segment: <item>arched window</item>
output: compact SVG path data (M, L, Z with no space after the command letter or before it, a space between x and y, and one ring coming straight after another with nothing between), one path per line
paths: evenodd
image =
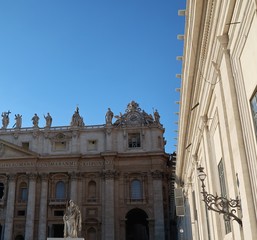
M132 179L131 186L131 199L134 200L141 200L143 198L142 195L142 185L140 180L134 179L133 181Z
M65 183L62 181L58 181L56 184L55 194L55 198L58 199L65 199L66 195L65 197L66 194L65 193Z
M0 183L0 199L2 199L4 195L4 185L1 181Z
M28 196L28 189L27 184L26 182L22 182L20 185L19 192L19 200L22 202L27 202Z

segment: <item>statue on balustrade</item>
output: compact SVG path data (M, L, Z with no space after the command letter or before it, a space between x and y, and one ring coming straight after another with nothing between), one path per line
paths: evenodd
M2 116L2 129L6 129L9 123L9 114L12 112L9 111L7 112L3 112L1 116Z
M83 119L80 115L79 112L79 108L77 107L75 112L74 113L72 117L71 124L69 124L73 127L81 127L85 126Z
M66 208L66 211L63 217L64 225L64 238L68 237L73 238L77 238L78 236L78 231L81 231L81 222L82 224L81 213L79 207L71 200L70 200Z
M52 118L50 114L48 112L46 116L44 114L44 117L46 121L46 126L44 127L50 128L52 124Z
M15 114L15 124L14 125L16 129L20 129L22 124L22 115L19 114Z
M38 128L39 118L37 114L35 113L31 120L32 120L33 126L33 127Z
M106 123L107 124L112 124L112 120L114 115L110 108L109 107L105 117Z

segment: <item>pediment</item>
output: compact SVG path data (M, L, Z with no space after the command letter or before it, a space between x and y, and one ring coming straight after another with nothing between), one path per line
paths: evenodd
M0 159L11 158L20 158L33 157L37 157L38 155L38 154L33 152L29 150L27 150L21 147L3 140L0 140Z

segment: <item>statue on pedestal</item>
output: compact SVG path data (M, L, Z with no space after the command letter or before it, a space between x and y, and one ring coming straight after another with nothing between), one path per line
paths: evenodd
M73 238L77 238L78 236L78 231L81 231L81 224L82 220L81 217L81 213L78 206L71 200L70 200L66 208L66 211L63 217L64 225L64 238L68 237Z

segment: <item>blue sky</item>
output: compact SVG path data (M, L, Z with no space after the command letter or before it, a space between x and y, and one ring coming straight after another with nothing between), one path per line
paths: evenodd
M22 127L32 127L31 119L36 112L40 117L39 126L43 127L45 123L43 115L49 111L53 118L53 126L60 126L69 125L73 113L77 105L86 125L92 125L103 124L106 111L110 107L115 114L124 113L128 103L134 100L148 113L152 113L154 108L158 110L165 129L166 149L167 154L175 151L176 123L178 117L174 113L178 111L180 107L174 102L179 101L179 93L174 90L180 87L180 80L176 78L176 73L181 73L182 64L175 57L183 54L183 41L177 40L177 35L184 33L184 17L178 16L178 10L185 9L186 0L32 0L13 1L0 0L0 113L11 110L9 128L14 124L14 114L22 114Z

